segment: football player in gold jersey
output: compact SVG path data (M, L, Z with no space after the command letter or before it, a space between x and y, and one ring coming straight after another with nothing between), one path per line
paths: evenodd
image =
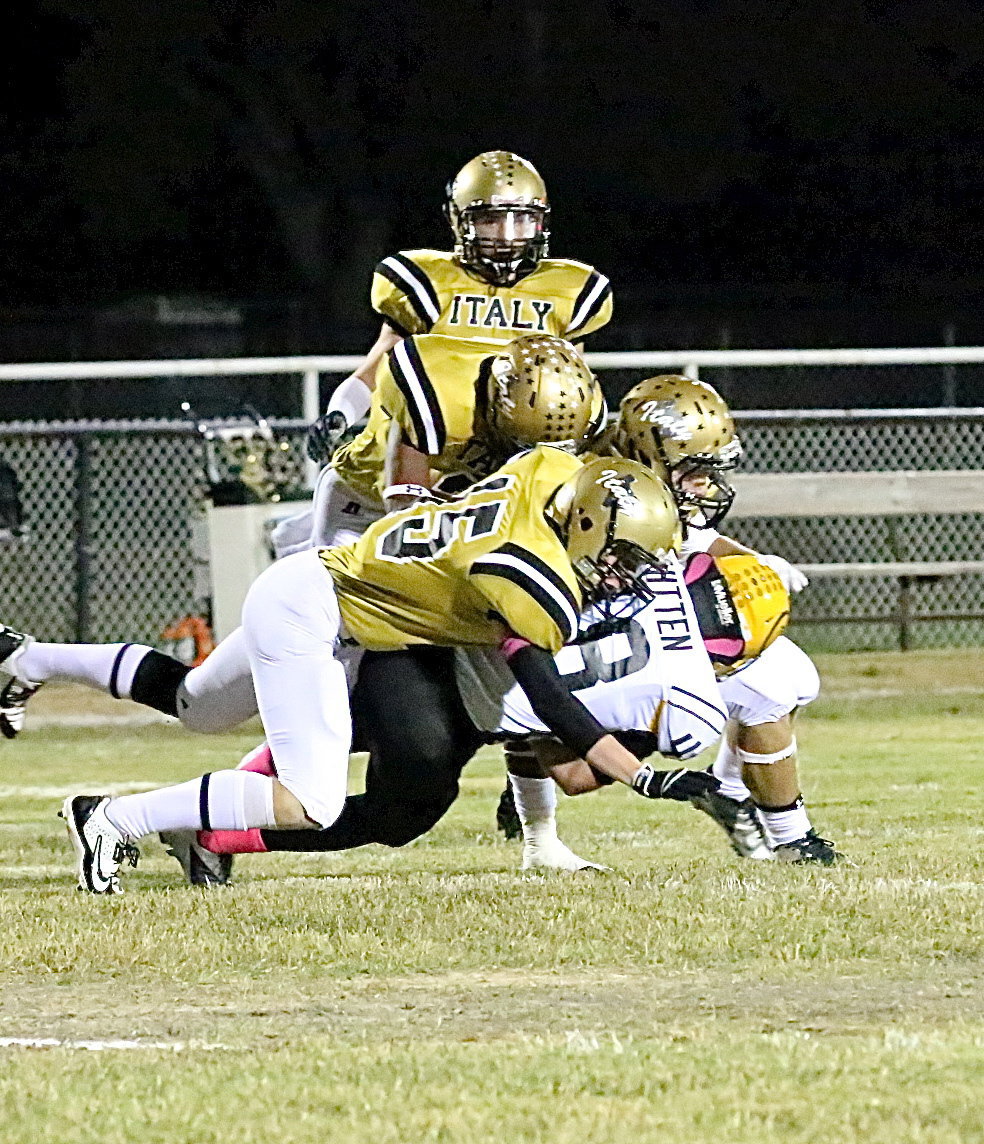
M380 334L359 369L336 388L325 415L312 427L308 449L313 459L323 463L348 426L366 416L379 362L401 339L414 334L429 333L507 341L524 334L552 334L578 343L605 325L612 316L612 295L609 280L589 265L572 260L548 257L550 207L544 182L531 163L509 151L489 151L470 160L447 185L445 210L454 238L453 251L406 250L385 258L375 267L370 303L383 322Z
M442 494L457 492L496 469L518 450L540 443L562 444L576 453L584 450L603 425L608 412L599 383L573 345L553 335L523 335L506 343L423 333L401 341L382 359L367 426L337 451L318 477L312 511L306 515L299 535L300 518L290 518L275 529L272 538L278 557L310 547L351 542L382 514L428 495L433 486Z
M491 473L518 451L538 443L556 444L578 454L588 447L606 408L599 384L573 345L550 335L523 335L506 344L425 333L408 337L390 352L382 364L369 423L360 435L337 451L329 466L339 481L365 499L375 498L392 511L434 489L444 495L460 491ZM317 513L331 533L332 513Z
M680 545L680 527L673 498L662 481L636 462L603 460L586 465L562 450L540 445L455 501L414 507L376 522L358 542L345 548L302 552L271 565L251 587L242 614L259 709L277 770L277 778L244 770L221 771L178 786L119 798L85 795L67 798L62 808L77 855L78 886L92 893L118 894L120 862L137 860L131 840L152 832L264 827L313 828L332 824L344 806L351 728L345 672L360 648L396 650L417 644L499 646L544 723L581 758L648 797L663 797L667 776L638 761L601 727L561 682L552 654L575 634L579 612L588 604L608 615L629 615L646 601L645 571ZM717 785L705 775L694 783Z

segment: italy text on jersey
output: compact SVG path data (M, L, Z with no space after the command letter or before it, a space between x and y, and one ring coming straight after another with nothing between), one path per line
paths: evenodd
M372 307L403 336L429 332L468 337L477 336L502 340L529 333L547 333L578 340L603 327L610 319L612 310L611 287L607 278L586 264L566 259L544 259L535 270L510 286L499 286L479 280L449 252L429 250L402 251L384 259L376 266L372 288Z

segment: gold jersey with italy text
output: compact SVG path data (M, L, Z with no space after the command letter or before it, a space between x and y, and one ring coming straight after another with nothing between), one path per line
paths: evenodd
M382 504L387 452L392 435L431 459L436 487L453 492L489 475L507 459L491 440L479 405L479 381L486 363L500 351L503 343L485 339L469 339L425 333L403 339L380 363L368 421L364 430L337 452L331 463L342 480L359 494ZM459 478L453 489L441 483L440 476Z
M540 446L512 460L491 476L448 504L416 506L378 520L354 544L318 550L322 561L333 579L342 617L351 636L370 650L394 650L421 643L448 646L497 646L510 632L554 652L576 635L582 596L565 548L543 511L558 487L580 469L582 461L552 446Z
M577 343L609 322L612 312L612 290L608 279L589 265L573 260L544 258L533 271L511 286L495 286L470 273L450 251L414 250L397 253L382 260L375 269L371 292L371 307L399 334L439 333L460 337L481 337L508 341L528 333L550 334Z

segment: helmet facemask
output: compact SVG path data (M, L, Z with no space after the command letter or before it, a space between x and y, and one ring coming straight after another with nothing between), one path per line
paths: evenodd
M547 515L557 523L586 607L592 609L602 623L630 619L653 599L653 593L645 575L679 548L681 536L677 508L669 489L655 474L633 461L603 458L588 463L556 493Z
M681 516L689 526L697 528L716 528L723 520L732 506L735 496L735 489L727 479L726 470L734 467L734 463L723 462L719 456L715 457L696 456L683 459L670 468L670 486L681 512Z
M546 225L550 208L541 206L519 205L492 206L482 203L461 211L454 227L457 241L456 250L463 263L492 285L511 286L532 271L546 253L549 234Z
M598 559L584 554L572 564L585 601L603 624L630 619L637 614L655 598L653 591L646 581L646 575L663 560L633 542L622 540L615 540L603 550Z

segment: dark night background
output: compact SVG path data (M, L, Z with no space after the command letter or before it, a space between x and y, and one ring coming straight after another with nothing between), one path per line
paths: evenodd
M0 357L14 361L363 351L378 325L367 304L374 262L401 247L449 245L441 210L443 182L481 149L510 148L533 160L547 181L553 206L553 254L591 261L613 279L617 317L590 348L676 348L976 344L984 342L982 204L984 200L984 57L979 4L954 0L902 3L669 3L591 2L346 4L244 0L32 0L6 13L0 164ZM185 324L174 315L211 308L215 322Z

